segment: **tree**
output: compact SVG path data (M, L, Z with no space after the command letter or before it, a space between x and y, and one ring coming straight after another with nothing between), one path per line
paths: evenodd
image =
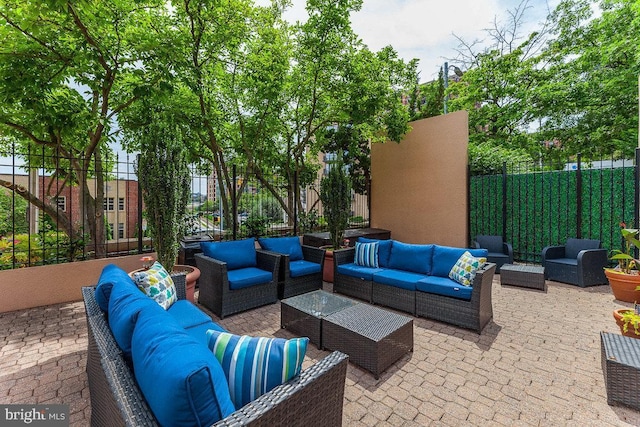
M344 231L347 227L350 214L351 200L351 184L349 178L344 169L344 165L341 160L341 154L336 162L332 164L327 175L322 179L321 184L320 198L323 205L323 215L327 223L330 235L331 244L333 249L339 249L343 243Z
M66 213L57 212L54 198L44 199L6 182L0 183L48 214L72 241L70 254L84 242L84 230L89 232L97 257L106 253L103 214L104 173L109 171L107 141L113 138L113 125L117 115L145 93L146 88L153 84L136 65L148 49L142 49L138 41L152 23L152 15L164 7L162 2L120 0L115 2L33 2L5 1L0 7L0 39L4 40L0 48L0 146L14 145L26 163L33 161L36 153L46 159L45 168L62 186L79 185L83 218L73 220ZM90 193L87 181L92 175L97 181L95 196Z
M552 15L554 39L549 43L540 59L540 63L545 64L543 83L535 93L535 103L542 113L541 136L547 140L559 139L563 151L573 154L580 152L587 157L599 154L615 152L621 157L631 158L638 141L638 77L640 70L640 7L638 2L622 0L607 0L598 2L603 14L594 18L590 0L563 0Z

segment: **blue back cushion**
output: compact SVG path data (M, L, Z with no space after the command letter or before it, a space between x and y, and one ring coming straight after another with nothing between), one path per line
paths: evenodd
M102 311L107 312L108 308L109 300L112 288L115 283L121 282L135 287L133 281L126 272L116 265L112 264L109 264L104 267L102 271L96 287L95 296L96 301Z
M240 268L253 267L257 267L255 244L254 238L241 240L224 242L201 242L201 249L205 256L227 263L227 270L234 270Z
M379 267L384 268L389 268L389 261L392 247L394 240L382 240L372 239L364 237L359 237L358 241L362 243L378 242L378 261Z
M134 329L140 311L149 307L152 309L159 309L162 314L164 309L135 286L122 282L118 282L112 287L108 311L108 322L112 333L119 347L127 358L131 356L131 342Z
M289 255L289 261L295 261L303 259L303 254L300 242L299 237L295 236L293 237L261 238L257 238L261 248L281 254Z
M231 401L227 381L219 362L202 342L189 335L168 316L160 316L145 309L141 311L133 334L132 351L134 373L139 386L152 411L161 425L168 426L208 426L231 414L235 409Z
M488 253L488 249L472 249L451 247L445 246L435 245L433 251L433 266L431 275L448 278L449 273L458 260L466 250L467 251L476 258L482 257L486 258Z
M389 268L407 271L424 274L428 274L431 270L431 265L433 245L428 245L410 244L394 241L391 250L391 255L389 261Z

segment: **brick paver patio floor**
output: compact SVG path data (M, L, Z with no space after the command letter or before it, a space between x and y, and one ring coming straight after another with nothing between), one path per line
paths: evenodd
M347 372L343 421L344 426L516 426L613 426L640 425L640 412L623 407L607 405L601 365L599 331L618 332L611 311L626 304L615 301L607 285L584 289L548 281L548 292L501 286L497 275L493 287L494 319L481 335L437 322L416 318L414 322L414 352L406 355L375 380L372 375L350 364ZM85 371L87 335L83 303L79 302L0 314L0 403L62 403L70 405L71 425L89 426L90 412L89 393ZM234 333L284 337L292 337L289 332L280 329L280 306L276 304L226 318L219 323ZM305 368L328 353L310 345L305 363Z

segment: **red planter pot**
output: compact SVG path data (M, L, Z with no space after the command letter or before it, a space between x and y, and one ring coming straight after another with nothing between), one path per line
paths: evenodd
M640 275L632 275L621 273L616 270L610 269L605 269L605 274L608 280L613 293L616 299L620 301L631 302L640 302L640 291L636 291L636 287L640 286Z
M622 318L622 313L628 311L632 311L632 309L616 309L613 313L614 318L619 328L622 335L634 338L640 338L640 335L636 335L633 325L629 325L626 332L624 332L624 326Z

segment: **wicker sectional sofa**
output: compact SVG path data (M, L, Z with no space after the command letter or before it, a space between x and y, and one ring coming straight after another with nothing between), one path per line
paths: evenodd
M153 426L165 424L177 425L256 426L273 426L277 425L300 426L341 425L345 381L348 356L335 351L303 371L297 376L236 410L227 408L226 415L214 423L202 421L206 419L198 410L204 408L208 411L212 405L221 405L221 391L228 393L225 376L208 365L204 368L190 368L198 362L191 359L191 353L205 354L198 346L203 346L207 350L205 329L224 330L196 306L186 300L184 276L173 276L178 298L175 312L154 309L152 315L142 311L138 314L129 317L126 327L114 319L114 314L104 310L105 296L97 286L83 287L82 292L85 305L88 330L87 373L90 392L92 426ZM146 327L159 327L158 338L152 345L157 345L176 328L185 328L178 335L191 334L185 345L169 346L169 350L161 359L135 358L140 352L132 342L131 356L118 344L122 338L115 339L113 327L118 337L128 327L133 329L133 342L146 322ZM158 407L156 391L172 389L175 397L162 406L187 407L188 415L178 411L163 423L158 415ZM148 372L142 364L165 363L161 374L152 379L158 386L151 390L140 383L142 372ZM122 294L114 295L117 291L110 291L105 300L110 304L123 301ZM195 389L195 384L203 384L202 377L213 378L204 388ZM175 379L175 371L186 372L184 379ZM161 412L171 411L175 408L159 408ZM188 393L181 394L182 386Z
M456 262L465 251L476 257L486 257L487 249L476 249L456 248L438 245L423 245L409 244L392 240L380 240L378 250L379 268L364 267L355 262L355 247L334 251L334 291L380 305L389 307L419 316L436 320L473 330L480 333L493 316L491 294L492 282L496 267L495 263L487 263L477 271L471 287L463 286L448 277L449 272ZM368 243L376 240L359 238L361 242Z

